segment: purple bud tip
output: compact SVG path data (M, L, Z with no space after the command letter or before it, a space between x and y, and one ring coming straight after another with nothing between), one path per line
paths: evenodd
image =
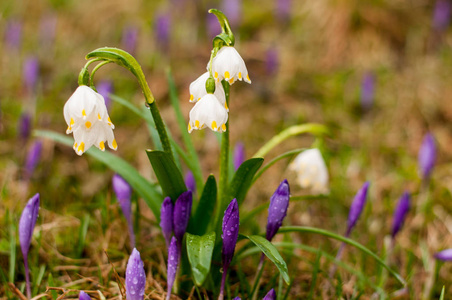
M292 0L279 0L277 1L276 2L277 5L276 10L276 15L279 20L283 22L288 22L286 21L290 20L290 14L292 10Z
M348 219L348 224L347 229L346 236L349 236L351 231L356 224L363 210L366 203L367 196L368 190L370 183L368 182L367 181L357 193L355 196L350 208Z
M434 138L430 133L427 133L424 138L421 146L419 151L418 158L419 166L421 174L424 179L428 179L429 178L434 166L436 158L436 147L435 143Z
M264 300L275 300L276 298L276 294L274 289L272 288L266 295L263 299Z
M285 217L286 216L289 203L290 195L290 188L287 179L284 179L280 184L270 199L266 232L266 236L267 240L271 241L274 236L280 228Z
M23 139L25 140L29 138L31 131L31 115L28 113L22 113L22 114L19 121L19 136Z
M27 90L31 92L35 91L38 78L39 74L39 63L37 58L33 56L28 58L27 58L24 64L23 69L23 73L24 83Z
M12 21L8 21L6 28L5 35L5 44L9 46L10 48L15 49L19 49L21 45L22 37L22 23L18 21L14 20L10 20Z
M234 167L236 171L245 160L245 148L243 143L237 143L235 148L233 158L234 156Z
M182 240L186 230L191 212L192 202L192 191L188 191L181 194L177 200L174 207L173 218L173 225L174 233L178 242L178 243L182 243Z
M123 179L120 175L116 174L113 177L112 182L113 188L116 195L119 200L121 200L125 199L130 200L131 198L132 189L125 179Z
M167 276L167 287L168 285L167 299L169 299L171 292L175 279L177 272L178 265L179 259L179 250L176 239L173 235L168 251Z
M451 249L447 249L436 253L434 256L437 259L443 261L452 261L452 247Z
M27 155L25 166L25 179L29 179L33 173L40 159L42 150L42 141L36 141L31 147Z
M375 77L373 73L371 72L366 72L363 77L361 85L361 104L364 109L370 109L374 101L375 91Z
M83 291L80 291L79 296L79 300L91 300L90 296Z
M145 288L146 278L144 267L144 265L140 257L140 253L134 248L130 257L129 258L126 270L125 280L126 290L126 296L128 300L142 300L144 297L144 292Z
M399 201L395 210L393 218L392 235L393 239L402 227L407 214L410 208L410 194L406 191L399 200Z
M237 296L238 297L236 297L232 300L241 300L241 298Z
M185 175L184 179L187 189L193 193L195 193L196 189L196 184L194 176L192 172L191 171L187 171Z
M111 81L107 80L103 80L96 85L97 92L103 96L104 97L105 105L108 107L106 108L110 107L111 103L110 93L111 95L113 92L113 84Z
M173 205L171 200L170 197L166 197L163 202L161 207L160 220L160 226L167 245L167 247L169 247L173 230Z
M229 265L232 260L234 253L239 231L239 209L238 204L236 199L233 199L228 206L224 214L222 226L222 235L223 243L222 250L223 268L226 269Z
M22 213L19 223L19 237L22 253L25 258L28 254L30 245L33 231L35 226L39 211L40 197L39 193L37 193L29 200L27 204Z

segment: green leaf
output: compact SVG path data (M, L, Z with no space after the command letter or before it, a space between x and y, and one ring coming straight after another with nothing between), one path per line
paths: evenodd
M187 190L181 173L175 164L170 154L166 152L160 151L153 151L147 150L146 152L151 163L157 178L163 191L165 196L169 196L174 202L181 194Z
M203 235L206 231L210 221L213 217L213 213L217 200L217 187L215 177L212 175L210 175L207 180L205 185L194 215L190 219L189 227L188 232L199 235Z
M186 232L186 237L187 253L194 279L197 286L201 286L206 278L210 271L211 262L215 241L216 234L213 232L202 236L193 235Z
M445 286L443 285L439 300L444 300L445 292Z
M260 236L256 235L246 236L249 240L253 242L256 246L260 248L263 253L274 263L279 270L286 284L290 285L290 278L288 273L288 269L286 263L273 244L264 238Z
M95 147L91 147L86 153L88 155L93 157L106 165L111 169L123 177L142 198L143 198L154 214L158 221L160 220L160 207L163 200L163 196L157 190L155 186L139 174L137 170L123 159L107 151L103 152ZM55 132L42 130L35 130L34 133L37 136L48 138L68 146L72 147L73 143L73 139L71 138Z
M229 186L229 200L236 198L239 206L240 206L244 199L252 183L253 178L257 171L263 163L264 159L262 158L253 158L244 162L239 168L235 174Z

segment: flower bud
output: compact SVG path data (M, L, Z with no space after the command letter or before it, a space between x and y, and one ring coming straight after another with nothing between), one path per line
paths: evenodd
M236 199L233 199L228 206L224 214L222 226L222 237L223 241L222 252L223 268L225 272L233 258L239 231L239 209L238 204Z
M276 294L274 289L272 288L266 295L263 299L264 300L275 300L276 298Z
M187 188L190 192L191 190L193 194L196 192L196 184L194 176L192 172L191 171L187 171L185 174L184 180Z
M410 194L407 192L405 192L400 199L395 210L393 218L392 233L392 238L394 238L400 230L402 227L407 214L410 208Z
M434 166L436 158L436 147L435 143L434 138L429 132L424 137L421 147L418 154L419 169L423 179L428 179L430 176Z
M170 197L166 197L163 202L161 207L160 220L160 226L162 230L162 233L165 239L167 247L169 247L173 230L173 205L171 200Z
M438 252L434 255L435 258L442 261L452 261L452 248L448 249Z
M434 9L433 15L432 26L436 31L441 32L446 30L449 25L450 21L451 13L451 4L449 0L437 0Z
M80 291L79 296L79 300L91 300L90 296L83 291Z
M157 41L163 50L169 49L168 48L170 42L171 20L171 15L168 13L162 13L157 16L155 22L155 30Z
M368 188L370 183L366 182L358 192L357 192L351 205L348 217L348 222L346 234L347 238L349 236L352 229L353 229L357 222L363 210L366 203Z
M240 142L236 144L234 151L234 156L233 154L234 162L234 167L236 171L245 160L245 148L243 143Z
M22 38L22 23L18 21L14 20L9 20L6 26L5 33L5 45L7 45L10 49L15 50L19 50L21 46Z
M23 81L26 88L28 92L32 93L35 92L38 78L39 76L39 62L37 58L33 56L31 56L26 59L23 66Z
M371 108L374 101L375 93L375 77L373 73L371 72L366 72L363 77L362 79L361 88L361 105L364 110L368 110Z
M181 245L183 237L186 231L190 216L191 212L192 202L192 191L188 191L181 194L177 200L174 206L173 219L173 227L175 236L179 245Z
M38 215L39 210L40 196L38 192L29 200L27 204L22 213L19 223L19 238L23 255L25 258L28 254L30 245L33 231L35 226Z
M166 299L169 300L171 295L171 291L176 277L179 260L179 250L176 239L173 235L168 250L167 276L167 284L168 288L167 295Z
M278 187L270 199L270 203L268 212L268 216L266 232L266 238L270 242L282 224L282 222L286 215L290 197L290 190L289 185L287 179L284 179Z
M134 248L130 257L129 258L128 263L126 269L125 281L126 289L126 294L127 300L142 300L144 297L144 293L146 281L146 276L143 263L140 257L140 253Z

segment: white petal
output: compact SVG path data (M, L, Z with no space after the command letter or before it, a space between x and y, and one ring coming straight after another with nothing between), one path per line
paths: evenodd
M225 46L220 49L217 54L214 58L212 62L212 71L214 78L218 81L225 80L232 84L237 80L244 80L249 83L251 83L245 63L239 54L234 47L229 47Z
M208 127L214 131L224 131L225 126L224 126L228 118L228 114L225 108L218 100L213 94L208 94L200 99L190 112L189 131L190 132L194 129L202 129Z
M209 72L207 72L203 74L190 84L189 90L190 92L190 102L196 102L206 95L207 95L206 86L206 82L209 77ZM214 95L215 95L222 105L226 107L225 105L226 101L226 98L223 86L222 86L221 82L216 82ZM228 108L227 111L229 111Z
M304 151L297 156L294 160L289 166L289 169L295 171L297 174L297 180L300 186L304 188L311 188L312 192L322 193L328 191L328 171L326 167L325 163L319 150L315 148Z

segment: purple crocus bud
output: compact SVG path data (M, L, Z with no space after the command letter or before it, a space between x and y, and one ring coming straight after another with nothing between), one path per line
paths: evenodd
M158 42L162 47L163 49L167 49L169 44L170 39L171 23L171 18L170 14L166 13L162 13L157 16L155 22L155 29L156 37Z
M444 31L449 26L451 13L451 4L449 0L437 0L434 8L433 15L432 25L435 30L440 31Z
M369 182L365 182L361 189L357 192L351 205L349 213L348 218L347 230L345 236L347 237L349 236L352 229L353 229L357 222L363 210L366 203L368 188L370 184Z
M7 24L6 26L5 35L5 45L12 49L19 50L22 40L22 23L18 21L14 20L10 20Z
M42 141L37 140L39 141L34 142L31 147L27 155L27 156L25 164L25 179L30 179L40 159L42 150Z
M171 291L176 277L179 260L179 249L178 247L176 238L173 236L171 240L170 245L168 249L168 253L167 274L167 285L168 289L166 299L169 300L171 295Z
M130 185L119 175L115 174L112 179L113 188L124 216L126 219L128 226L130 240L130 244L131 248L135 248L135 236L133 228L132 218L131 199L132 189Z
M35 92L36 88L36 86L39 74L39 62L37 58L33 56L29 56L25 61L23 67L23 78L25 87L28 92L33 93Z
M163 202L161 207L160 222L160 226L162 230L163 235L165 239L167 247L169 247L173 230L173 204L170 197L166 197Z
M231 26L231 27L235 28L238 27L242 17L242 0L223 0L222 3L222 10L224 14L228 17L228 20Z
M111 81L107 80L102 80L104 81L100 81L96 86L96 88L97 92L103 96L105 101L105 105L106 105L108 109L111 105L111 101L110 94L114 93L113 92L113 84Z
M143 263L140 257L140 253L134 248L130 257L127 264L125 278L126 294L127 300L142 300L144 297L144 293L146 280L146 276Z
M136 49L137 43L138 34L138 30L137 28L133 26L129 26L129 27L124 28L122 38L122 46L124 50L133 55L134 55Z
M394 212L393 218L392 231L392 238L394 238L398 232L399 232L402 227L407 214L410 208L410 194L407 192L405 192L400 199Z
M194 176L192 172L191 171L187 171L185 174L184 178L185 184L188 190L193 192L194 194L196 191L196 184Z
M451 249L447 249L436 253L434 256L437 259L443 261L452 261L452 247Z
M430 176L434 166L436 158L436 147L433 135L428 132L424 137L421 147L418 154L418 161L421 175L424 180L427 180Z
M180 195L176 202L175 201L173 216L173 224L174 234L176 238L179 245L181 245L183 237L186 231L191 212L192 202L192 191L186 191Z
M238 297L236 297L232 300L241 300L241 298L237 296Z
M40 196L38 192L29 200L27 204L22 213L19 223L19 239L23 256L25 268L26 283L27 289L27 295L30 300L31 297L31 293L29 273L28 260L28 254L30 246L32 236L38 215L39 211Z
M277 0L276 3L276 15L279 20L283 22L288 22L286 21L290 20L291 16L290 14L292 10L292 0Z
M79 296L79 300L91 300L90 296L86 293L84 291L80 291Z
M374 101L375 93L375 77L373 73L371 72L366 72L363 76L361 84L361 94L360 98L361 102L361 105L364 110L368 110L371 108Z
M221 27L216 16L214 14L208 13L207 14L206 19L208 34L208 36L212 39L217 35L221 33Z
M273 75L278 71L279 63L278 51L277 50L275 47L271 47L273 48L268 49L266 53L266 67L267 75Z
M290 195L290 190L289 185L287 179L284 179L280 184L270 199L270 203L268 213L268 217L266 231L266 239L270 242L282 224L282 222L286 215L289 203Z
M234 167L236 171L245 160L245 148L243 143L240 142L236 144L234 151L234 156L233 154L234 162Z
M31 116L29 113L23 112L19 120L19 135L23 140L27 140L29 138L31 131Z
M274 289L272 288L266 295L263 299L264 300L275 300L276 298L276 294Z

